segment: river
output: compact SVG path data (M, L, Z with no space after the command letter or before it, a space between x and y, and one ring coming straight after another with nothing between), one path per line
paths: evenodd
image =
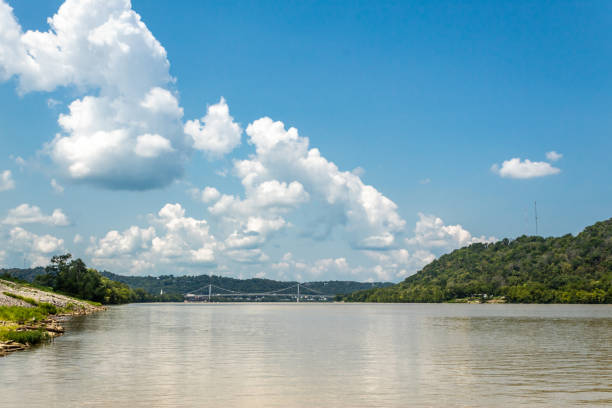
M0 407L316 407L452 407L612 405L612 306L604 305L345 304L242 304L136 304L112 307L106 312L75 318L65 324L68 333L49 344L0 358Z

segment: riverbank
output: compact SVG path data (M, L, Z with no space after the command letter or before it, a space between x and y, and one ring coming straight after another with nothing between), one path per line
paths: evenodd
M86 315L106 309L99 304L85 301L46 290L39 289L30 285L0 279L0 357L4 356L11 352L24 350L34 345L61 335L65 332L61 322L75 315Z

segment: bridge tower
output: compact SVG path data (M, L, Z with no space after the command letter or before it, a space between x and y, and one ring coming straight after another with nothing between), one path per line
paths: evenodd
M296 299L299 304L300 298L300 283L298 283L297 286L297 297Z
M209 284L208 293L208 300L209 304L211 302L211 298L212 284Z

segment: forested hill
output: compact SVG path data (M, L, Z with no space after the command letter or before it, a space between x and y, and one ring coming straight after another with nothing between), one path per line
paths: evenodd
M44 267L38 267L34 268L26 268L22 269L18 268L0 269L0 275L4 275L8 274L9 275L28 282L33 282L36 277L40 275L44 275L46 273Z
M420 271L399 284L384 288L357 292L341 298L348 301L391 302L441 302L469 298L479 298L504 297L507 302L538 303L612 303L612 219L591 225L575 237L570 234L556 238L544 238L536 236L522 236L514 240L505 239L491 244L476 244L456 250L435 260Z
M237 292L257 293L278 290L298 283L296 282L278 281L266 279L239 279L212 275L180 276L166 275L157 277L149 276L127 276L119 275L109 272L102 272L102 275L112 280L124 283L133 288L141 288L152 294L159 294L162 289L166 293L176 293L180 294L193 293L201 289L198 293L207 293L207 286L211 284ZM374 287L387 287L393 284L380 282L370 283L347 281L319 281L303 283L303 294L311 294L306 288L311 288L320 293L330 295L345 294Z

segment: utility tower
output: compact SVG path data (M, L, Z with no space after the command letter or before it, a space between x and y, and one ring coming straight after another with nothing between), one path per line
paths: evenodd
M537 205L537 201L534 201L534 205L535 223L535 227L536 237L538 234L538 222Z

